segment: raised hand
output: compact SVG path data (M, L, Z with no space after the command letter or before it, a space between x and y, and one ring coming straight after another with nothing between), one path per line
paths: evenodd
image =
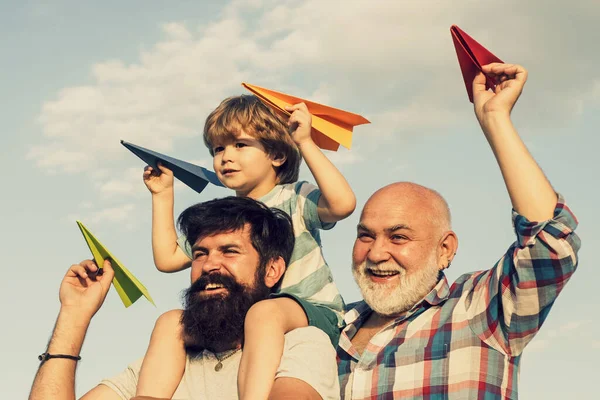
M159 162L158 165L158 170L155 169L148 165L144 168L143 179L144 183L152 194L158 194L164 192L165 190L172 189L174 181L173 174L171 170L164 166Z
M111 284L114 275L114 271L109 260L105 260L102 270L91 260L85 260L78 264L72 265L67 272L61 284L59 292L59 297L62 307L82 313L90 318L96 313L103 303Z
M528 73L522 66L514 64L491 63L482 67L483 73L479 73L475 78L473 82L474 106L476 115L480 123L484 123L489 114L503 114L508 116L518 99L526 82ZM484 73L496 82L496 87L494 92L486 90L486 81Z
M305 103L299 103L294 105L286 107L286 111L291 112L288 122L288 126L294 142L299 146L307 142L312 142L311 131L312 117Z

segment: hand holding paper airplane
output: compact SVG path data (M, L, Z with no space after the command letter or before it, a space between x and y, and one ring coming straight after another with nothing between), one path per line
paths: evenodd
M104 264L104 260L109 259L114 272L114 277L112 282L124 305L128 307L143 295L154 305L155 305L150 295L144 285L127 269L123 265L117 258L113 256L87 228L79 221L76 221L92 254L97 267L102 268Z
M287 123L291 131L292 137L297 146L300 147L303 143L312 140L312 118L310 113L304 103L300 103L292 106L288 106L284 109L291 113Z
M527 79L527 72L522 66L513 64L504 64L494 63L482 66L482 74L476 77L473 85L475 110L479 117L483 117L483 113L493 113L495 112L510 113L517 100L522 92L525 83ZM490 92L486 87L486 79L483 74L497 82L494 93Z
M98 268L94 262L90 260L85 260L79 264L73 265L70 267L62 281L59 292L59 297L62 307L66 307L84 313L79 317L83 318L86 317L90 318L96 313L103 303L111 284L114 274L110 261L106 260L102 268Z
M168 189L173 189L174 182L174 178L173 171L165 167L161 164L158 164L158 169L154 169L154 167L147 165L144 170L143 175L143 179L145 184L152 194L160 193Z
M157 171L160 171L158 164L159 160L165 166L172 171L174 177L178 179L200 194L209 183L223 187L223 185L218 179L215 173L204 168L160 153L121 140L121 144Z
M470 102L473 103L473 81L478 74L483 71L482 66L493 63L504 63L500 59L493 54L454 24L450 29L454 45ZM485 80L485 84L486 90L489 89L495 90L497 82L491 77L486 75Z
M320 148L328 150L337 151L340 144L349 149L351 148L353 127L359 125L369 123L369 121L362 116L289 95L253 85L242 83L243 86L254 94L265 104L273 109L277 112L286 116L290 116L292 114L285 108L300 103L305 103L312 117L312 130L311 134L314 141Z

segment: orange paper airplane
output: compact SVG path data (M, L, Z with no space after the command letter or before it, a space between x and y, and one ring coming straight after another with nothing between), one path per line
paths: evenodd
M450 29L455 48L465 84L470 102L473 103L473 98L472 87L475 76L481 71L481 66L493 63L504 63L502 61L454 24ZM495 89L496 83L490 77L486 76L486 89Z
M242 83L243 86L254 94L264 103L277 111L287 116L292 115L285 108L285 107L304 102L312 116L312 137L315 143L321 148L327 150L337 151L340 144L350 150L352 142L352 131L354 126L363 124L370 123L367 119L359 115L313 102L300 98L252 85L246 83Z

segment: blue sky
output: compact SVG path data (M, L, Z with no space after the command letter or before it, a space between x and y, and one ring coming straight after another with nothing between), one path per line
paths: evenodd
M594 0L503 2L501 6L476 0L371 2L241 0L228 3L203 1L52 2L10 2L0 1L1 150L3 170L2 227L0 231L5 257L0 295L5 324L0 345L6 368L0 379L4 398L25 398L37 367L37 355L44 351L58 311L58 286L68 266L90 256L74 220L79 219L147 286L158 307L142 300L125 310L113 290L91 324L78 371L78 394L83 394L103 378L112 375L143 354L156 316L179 305L180 291L189 284L189 273L161 274L153 267L150 243L150 196L141 179L143 164L118 143L122 139L210 167L211 161L200 135L206 115L226 96L243 93L242 80L363 114L373 122L355 129L353 150L328 153L355 190L359 210L370 194L381 186L399 180L415 181L440 191L449 202L460 243L458 254L448 274L451 281L462 273L491 267L513 240L509 202L498 168L478 127L466 95L449 31L450 24L457 24L503 60L523 64L531 73L524 93L513 113L516 127L557 190L563 194L580 221L580 267L555 304L544 327L526 350L521 363L520 397L552 399L579 398L593 393L600 347L600 334L595 287L600 275L591 256L600 241L592 229L600 220L597 210L599 161L597 127L600 120L600 80L597 76L600 5ZM360 299L350 272L350 253L359 211L323 235L324 251L347 302ZM229 194L228 190L212 187L199 195L182 185L176 185L176 214L195 202ZM313 180L305 168L300 177Z

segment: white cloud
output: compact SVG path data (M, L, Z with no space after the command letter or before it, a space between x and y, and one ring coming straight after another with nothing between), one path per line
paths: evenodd
M127 197L134 196L138 197L149 192L148 191L143 182L142 176L143 172L143 168L140 164L140 167L131 167L127 169L122 173L118 174L103 182L98 183L96 186L97 191L99 192L103 199L111 199L117 197Z
M87 156L84 152L67 150L61 148L57 145L51 145L46 147L40 146L32 147L25 157L29 160L36 160L36 165L47 172L52 173L59 169L67 173L74 173L86 168Z
M243 92L239 82L247 81L363 114L372 121L372 125L357 127L358 134L369 136L364 157L391 138L397 141L408 135L443 134L448 126L472 116L449 32L450 24L456 23L506 61L518 61L530 69L528 88L516 110L532 126L560 123L585 112L586 99L600 99L600 81L590 84L599 56L579 49L593 47L600 6L592 0L583 0L574 4L558 3L544 8L511 0L503 4L501 24L489 24L490 6L474 0L454 2L431 0L426 8L419 2L387 2L379 4L357 0L323 2L317 1L236 0L226 5L219 17L199 27L173 22L162 24L163 39L141 52L137 61L130 64L118 59L99 60L92 68L91 81L64 88L43 104L39 119L45 140L29 151L27 157L49 173L88 173L101 183L96 188L105 199L135 195L140 184L124 173L120 161L128 157L119 144L120 138L176 156L177 141L200 136L206 115L225 97ZM562 20L567 10L571 16L574 9L583 21L574 28L564 27ZM364 156L352 154L332 157L336 163L360 163Z
M132 221L131 214L135 209L135 205L131 203L121 204L122 205L97 210L93 212L84 214L79 213L78 215L72 214L67 217L69 221L78 220L82 221L85 225L96 225L102 223L120 223L127 222L123 227L131 228L132 226L130 222Z
M547 331L547 336L553 338L571 335L572 337L574 331L582 332L586 330L581 329L592 322L591 320L577 320L575 321L569 321L563 324L556 329Z
M363 161L363 157L355 150L349 151L341 147L337 152L327 152L326 154L333 164L337 166L342 165L346 165L355 164Z
M85 209L83 210L91 209L93 207L93 203L89 201L85 201L81 203L80 202L79 207L81 209Z
M542 351L546 349L550 346L551 342L550 340L544 339L540 339L534 338L529 344L527 347L527 352L537 352Z

